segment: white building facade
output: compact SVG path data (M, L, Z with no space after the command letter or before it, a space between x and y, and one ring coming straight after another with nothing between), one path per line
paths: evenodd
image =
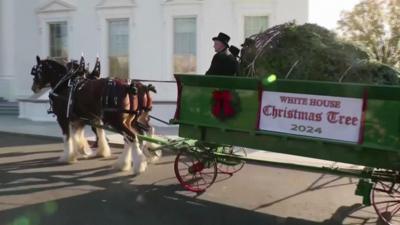
M310 11L309 0L0 0L0 97L10 101L20 101L20 117L36 120L54 120L45 114L48 107L46 94L33 96L30 88L33 81L29 71L35 63L35 56L68 59L78 59L83 54L91 69L98 54L102 67L102 77L111 75L134 79L172 81L174 73L204 74L209 66L214 53L211 38L222 32L227 33L231 38L230 44L239 46L247 36L274 25L295 20L299 25L309 21ZM158 114L163 118L168 118L164 111L172 115L176 94L175 85L171 83L152 82L159 92L154 98L159 107Z

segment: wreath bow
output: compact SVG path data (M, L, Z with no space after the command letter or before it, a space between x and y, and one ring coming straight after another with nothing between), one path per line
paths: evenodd
M226 90L219 90L213 92L213 97L214 103L212 109L212 114L216 117L222 119L226 118L231 117L236 113L234 108L232 104L234 97L230 91Z

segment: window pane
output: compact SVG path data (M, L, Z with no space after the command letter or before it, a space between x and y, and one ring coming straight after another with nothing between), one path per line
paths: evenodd
M268 28L268 16L245 16L244 19L244 32L245 38L246 38L252 35L257 34L264 31Z
M109 56L109 60L110 76L121 78L129 78L129 59L128 55L129 49L129 20L125 19L123 20L113 20L109 21L109 47L108 52Z
M174 58L173 56L174 63L174 73L196 73L196 51L197 53L196 44L196 35L197 37L196 29L197 31L196 24L196 17L190 18L174 18Z
M59 22L55 23L49 23L50 47L49 45L50 53L50 57L57 59L67 59L68 55L67 44L67 22Z
M115 56L109 56L109 66L110 72L109 76L125 79L129 78L128 72L129 74L129 61L127 56L119 56L121 57Z

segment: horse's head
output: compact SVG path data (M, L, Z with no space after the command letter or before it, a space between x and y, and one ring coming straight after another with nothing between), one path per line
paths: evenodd
M54 85L60 78L66 74L66 67L61 64L53 60L45 59L47 60L41 60L39 56L36 57L37 64L33 66L31 71L31 75L33 75L33 83L31 88L34 93L36 93L43 88L50 84L50 85Z

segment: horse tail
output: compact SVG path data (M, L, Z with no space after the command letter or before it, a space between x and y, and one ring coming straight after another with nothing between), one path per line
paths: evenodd
M131 84L129 89L131 93L136 95L139 115L142 111L150 111L152 107L152 98L149 92L153 92L156 93L156 89L155 88L152 84L146 85L140 82L135 82Z
M151 85L153 84L148 84L150 85L147 85L146 90L147 88L147 92L152 91L153 93L157 93L155 86Z
M148 84L150 85L147 85L146 90L146 101L147 99L146 104L146 110L149 111L152 109L152 98L150 94L150 90L151 91L155 93L157 93L155 88L152 84Z

